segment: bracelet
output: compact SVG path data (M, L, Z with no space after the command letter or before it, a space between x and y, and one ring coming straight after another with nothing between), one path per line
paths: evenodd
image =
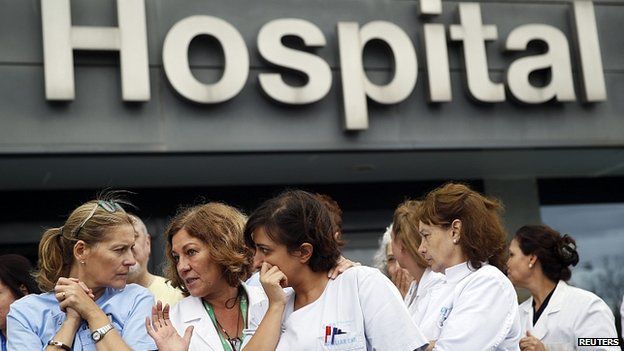
M71 351L72 349L71 347L59 341L54 340L50 340L48 343L49 346L55 346L60 348L66 351Z

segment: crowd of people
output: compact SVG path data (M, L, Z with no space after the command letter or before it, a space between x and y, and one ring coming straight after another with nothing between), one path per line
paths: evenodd
M213 350L217 351L308 350L520 350L525 351L588 350L619 350L614 316L605 302L593 293L568 285L572 267L580 261L574 239L543 225L526 225L516 231L510 243L502 222L502 204L461 184L447 183L417 201L410 200L398 205L375 259L375 268L363 266L342 256L342 224L340 207L329 197L298 190L286 191L262 204L248 216L228 204L212 202L182 209L170 222L165 231L166 267L163 278L147 271L152 239L141 219L125 210L123 201L111 195L82 204L72 212L61 227L46 230L40 242L38 266L32 270L28 261L17 255L0 256L0 337L3 350ZM519 305L515 287L529 289L531 296ZM582 338L600 338L602 344L579 345Z

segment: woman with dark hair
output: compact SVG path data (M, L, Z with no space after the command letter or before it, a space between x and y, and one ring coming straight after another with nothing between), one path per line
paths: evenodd
M81 205L70 214L63 226L46 230L39 244L39 261L35 278L43 293L38 295L31 294L13 303L7 318L8 350L114 350L118 351L138 349L151 351L157 347L144 329L144 320L150 313L154 298L147 289L135 284L127 284L129 268L135 264L132 248L134 244L134 231L130 217L115 199L107 198L88 202Z
M6 342L7 331L6 324L6 318L9 311L9 306L15 301L29 294L36 294L40 293L39 289L36 284L31 275L31 271L32 267L28 259L22 256L13 254L9 254L0 256L0 350L7 351Z
M503 273L506 237L501 218L502 205L497 201L486 197L462 184L449 183L429 193L422 202L419 221L419 230L422 240L419 250L433 271L443 273L446 278L431 298L431 310L436 312L426 316L420 325L430 325L422 329L436 331L426 336L435 339L435 350L517 350L521 334L516 293L511 283Z
M249 325L251 338L244 349L253 351L270 350L284 351L289 350L415 350L427 345L426 341L411 319L398 292L387 278L376 269L367 267L355 267L348 270L334 280L329 279L327 272L335 265L340 255L341 241L336 237L327 208L311 194L301 191L287 191L261 205L249 218L244 233L247 244L256 248L255 261L261 264L260 279L269 301L268 308L260 323ZM288 285L294 290L287 294L282 289Z
M562 237L560 233L545 225L531 225L521 227L516 233L509 247L509 258L507 262L508 276L515 286L528 289L532 296L520 305L520 314L523 336L519 344L522 351L563 350L619 350L619 347L599 346L583 347L578 345L577 338L617 338L614 315L605 302L593 293L571 286L566 283L571 277L570 266L576 265L579 261L575 240L566 234Z

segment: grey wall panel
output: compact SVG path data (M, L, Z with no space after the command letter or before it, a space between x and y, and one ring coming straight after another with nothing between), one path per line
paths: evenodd
M117 67L81 67L76 70L76 100L68 103L50 103L45 100L43 89L43 73L41 67L31 66L16 67L8 66L0 66L0 129L0 152L24 152L87 151L130 150L144 149L158 150L161 135L159 119L159 100L156 94L150 102L137 104L123 103L121 98L119 71ZM152 91L157 94L159 71L155 70L152 75Z

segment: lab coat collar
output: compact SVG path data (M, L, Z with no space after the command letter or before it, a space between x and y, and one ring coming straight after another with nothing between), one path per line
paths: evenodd
M548 325L547 321L550 316L560 311L567 298L569 287L565 282L560 280L557 284L548 304L542 314L533 328L532 334L537 338L541 340L545 337L548 332ZM531 297L523 309L524 313L529 312L528 318L529 323L532 323L533 317L533 298Z
M469 262L464 262L448 268L445 271L446 283L456 283L462 280L466 277L472 273L476 271Z
M194 326L193 334L201 339L214 351L221 350L217 349L213 345L221 346L221 342L217 331L203 305L203 300L199 297L190 297L178 302L181 304L185 304L180 306L180 319L185 326L181 329L185 331L188 326Z
M415 296L418 297L422 295L436 280L436 273L434 273L430 267L426 268L418 284L415 286L416 290Z

